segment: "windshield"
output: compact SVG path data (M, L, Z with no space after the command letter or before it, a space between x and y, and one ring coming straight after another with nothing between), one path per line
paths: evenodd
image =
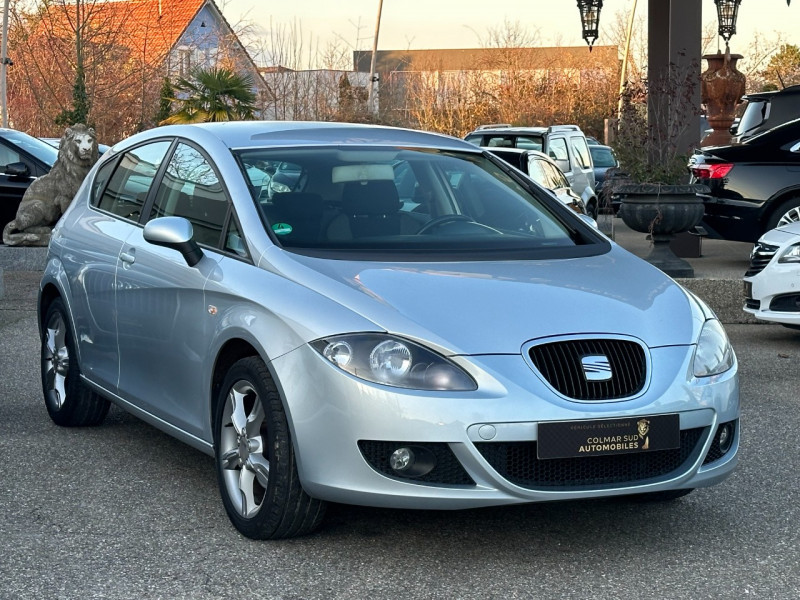
M20 131L7 130L2 134L5 140L52 167L56 160L58 155L58 150L52 146L41 140Z
M271 148L237 151L238 157L266 226L280 245L287 248L382 250L410 253L421 251L468 251L478 255L483 251L528 251L546 248L574 248L598 242L585 225L546 195L535 196L523 183L484 155L446 151L362 147L332 148ZM274 164L291 165L292 180L277 188L256 165ZM283 170L279 168L271 177L276 178Z

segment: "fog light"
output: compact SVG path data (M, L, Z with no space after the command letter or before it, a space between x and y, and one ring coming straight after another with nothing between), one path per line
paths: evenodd
M414 452L409 448L403 447L394 451L389 458L389 463L392 469L400 472L409 470L413 466L415 459Z
M734 436L734 429L732 423L726 423L722 425L721 424L718 436L719 447L722 454L726 453L730 450Z
M413 446L403 446L395 449L389 456L389 465L396 475L409 478L421 477L431 472L436 465L436 456L431 450L421 445L415 445Z

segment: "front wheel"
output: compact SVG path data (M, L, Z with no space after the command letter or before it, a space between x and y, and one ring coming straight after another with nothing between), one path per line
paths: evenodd
M74 340L63 301L58 297L48 307L43 323L41 346L41 374L42 386L46 407L51 418L56 424L69 427L98 425L105 419L110 405L108 401L90 389L81 377Z
M800 196L796 196L784 201L779 205L775 209L768 220L766 230L768 231L775 228L795 222L800 221Z
M321 523L325 510L325 502L309 497L300 486L295 455L283 406L275 384L265 364L256 356L237 361L227 373L218 398L214 431L217 476L224 506L233 525L245 536L252 539L276 539L300 536L314 531Z

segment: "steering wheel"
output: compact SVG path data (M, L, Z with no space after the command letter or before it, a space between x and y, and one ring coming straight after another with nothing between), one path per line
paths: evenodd
M424 234L442 225L447 223L460 221L471 222L476 222L471 217L461 214L452 214L448 215L443 215L435 218L425 223L417 233L417 235Z

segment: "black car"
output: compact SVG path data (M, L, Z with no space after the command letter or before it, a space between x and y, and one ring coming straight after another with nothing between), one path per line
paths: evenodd
M590 144L589 149L593 161L595 177L595 193L600 196L606 173L609 169L619 167L620 164L615 152L612 147L599 144Z
M7 223L15 218L22 197L32 181L36 178L48 173L58 155L58 150L38 139L25 133L11 129L0 129L0 234L5 227Z
M732 126L730 132L734 137L732 142L743 142L753 136L800 117L800 85L793 85L780 90L754 93L743 96L742 100L747 103L741 118Z
M692 183L706 184L711 190L710 194L701 196L705 203L704 227L711 237L744 242L756 242L764 232L786 223L800 220L800 118L745 140L742 144L703 148L691 157L688 166L692 174Z

